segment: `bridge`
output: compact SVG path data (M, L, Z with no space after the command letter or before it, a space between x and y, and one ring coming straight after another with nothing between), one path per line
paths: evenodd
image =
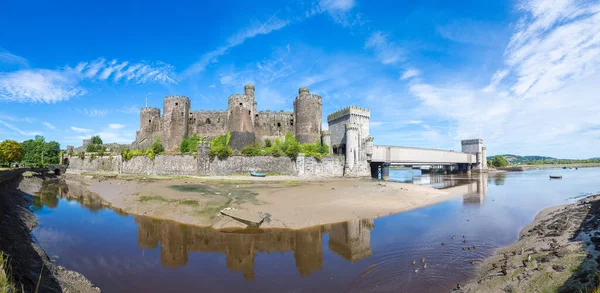
M379 178L380 174L382 179L389 180L389 165L417 166L429 165L436 166L445 166L446 171L450 172L457 170L460 172L469 172L474 168L487 168L487 164L485 160L485 154L486 150L481 139L462 140L462 152L457 152L450 150L431 149L399 146L373 145L370 160L371 174L373 178Z

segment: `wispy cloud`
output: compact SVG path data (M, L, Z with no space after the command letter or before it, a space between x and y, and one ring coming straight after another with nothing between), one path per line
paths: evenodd
M33 131L25 131L13 125L2 120L0 120L0 124L9 129L13 131L17 134L23 136L30 136L41 135L42 133L43 132Z
M139 107L133 106L125 106L118 110L118 112L119 112L127 114L139 114L140 110Z
M393 64L403 60L403 50L397 45L389 40L387 35L381 32L374 32L365 43L365 47L374 51L379 61L385 64Z
M70 129L76 132L83 133L89 133L93 131L90 129L83 128L72 126L71 125Z
M109 124L109 128L112 129L121 129L125 127L125 125L121 124Z
M77 110L80 112L88 116L93 117L103 117L107 115L108 114L108 110L107 109L85 108L86 109Z
M0 48L0 63L19 65L20 66L27 67L28 65L28 61L24 58L20 56L15 55L10 52Z
M413 68L405 70L401 76L401 80L406 80L411 78L416 77L420 75L420 71L416 69Z
M114 82L124 81L139 84L152 82L165 83L176 83L173 66L160 62L153 64L143 62L132 64L128 62L119 62L115 60L108 62L102 58L91 62L81 62L75 68L67 67L53 70L45 69L26 69L10 72L0 72L0 100L22 102L47 103L54 103L68 100L72 98L86 94L87 90L80 84L85 80L96 80L103 81L111 77Z
M50 123L46 122L41 123L50 129L55 130L56 128L55 126Z

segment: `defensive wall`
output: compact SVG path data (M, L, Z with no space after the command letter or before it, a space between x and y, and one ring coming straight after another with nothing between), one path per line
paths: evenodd
M70 163L67 169L67 173L98 172L117 174L164 175L181 175L214 176L241 174L253 172L275 173L285 175L305 177L344 177L344 158L340 156L332 156L324 157L319 160L312 157L306 157L300 154L295 161L287 157L259 156L232 156L222 160L215 157L211 160L207 155L156 155L153 160L145 156L136 156L126 161L119 156L113 156L95 157L87 156L82 159L76 156L69 158Z

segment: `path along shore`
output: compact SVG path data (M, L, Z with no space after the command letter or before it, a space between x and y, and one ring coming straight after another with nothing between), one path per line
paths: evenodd
M282 176L268 179L255 179L251 177L235 176L224 178L201 177L197 178L162 178L138 176L69 175L65 177L69 187L80 185L97 194L111 205L128 213L148 216L155 218L172 220L183 223L216 228L244 228L249 224L234 218L230 215L259 222L261 228L285 228L296 229L357 219L374 218L410 210L448 200L453 196L442 190L409 184L376 181L368 179L350 179L319 181L299 181L294 177ZM227 216L220 212L226 210Z
M536 217L534 221L522 229L517 242L498 250L495 255L485 260L480 266L480 274L466 284L458 284L454 292L525 292L597 292L591 290L599 286L598 267L600 260L600 195L595 195L581 200L576 203L544 209Z

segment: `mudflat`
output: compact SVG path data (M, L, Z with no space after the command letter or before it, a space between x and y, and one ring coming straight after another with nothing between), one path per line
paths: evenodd
M447 200L453 196L446 192L429 187L400 183L355 179L319 181L294 181L234 180L230 179L210 180L199 178L172 178L168 179L134 178L70 175L66 178L69 186L82 185L98 195L109 204L126 212L201 226L209 226L217 229L246 227L253 224L262 228L285 228L298 229L312 226L365 218L374 218L410 210Z

